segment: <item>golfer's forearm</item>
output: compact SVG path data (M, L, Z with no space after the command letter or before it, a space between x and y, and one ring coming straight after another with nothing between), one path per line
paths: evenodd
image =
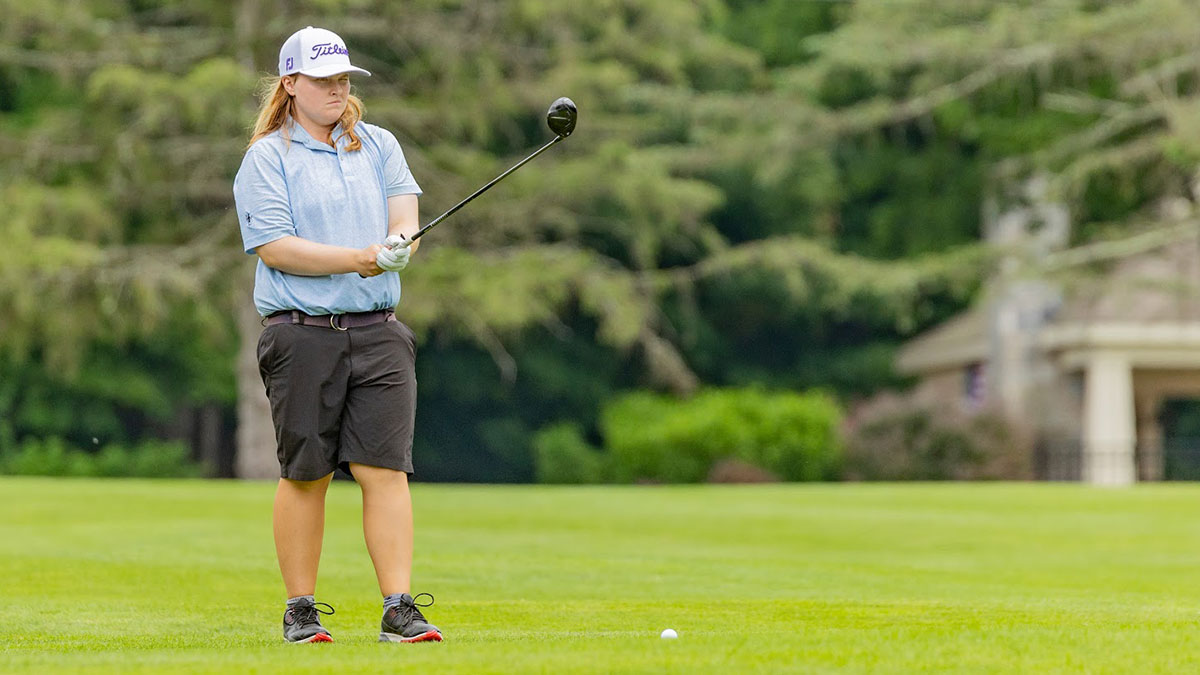
M257 253L267 266L291 274L305 276L322 276L355 272L357 249L328 245L293 236L288 236L257 247Z
M415 195L408 194L388 197L388 204L390 220L389 225L389 235L398 235L410 240L419 230L419 215L418 200ZM410 250L415 253L420 244L420 239L412 243Z

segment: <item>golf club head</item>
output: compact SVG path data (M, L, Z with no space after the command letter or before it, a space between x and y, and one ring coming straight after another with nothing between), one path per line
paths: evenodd
M577 116L577 108L573 101L566 97L561 97L552 103L547 114L547 123L549 127L557 136L565 138L571 134L575 128Z

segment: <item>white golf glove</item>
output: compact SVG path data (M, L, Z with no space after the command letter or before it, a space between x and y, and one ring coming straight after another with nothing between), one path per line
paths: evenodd
M404 241L403 237L396 235L390 235L384 242L385 247L377 253L376 262L379 268L388 272L398 272L404 269L408 264L411 252L410 247L406 246L392 250L391 246L398 244Z

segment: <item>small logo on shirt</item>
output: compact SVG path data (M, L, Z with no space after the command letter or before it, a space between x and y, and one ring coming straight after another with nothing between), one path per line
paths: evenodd
M336 43L320 43L312 46L313 56L310 57L310 60L314 60L322 56L334 54L348 55L348 50L343 46Z
M245 218L247 226L251 225L251 220L252 220L250 212L246 212L245 214Z

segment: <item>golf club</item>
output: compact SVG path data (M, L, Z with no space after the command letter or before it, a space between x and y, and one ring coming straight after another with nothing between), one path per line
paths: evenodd
M420 229L411 239L404 240L392 246L392 250L409 246L428 231L525 164L552 146L570 135L575 128L577 117L577 107L571 99L562 97L552 103L547 113L547 124L556 137L533 153L510 168Z

